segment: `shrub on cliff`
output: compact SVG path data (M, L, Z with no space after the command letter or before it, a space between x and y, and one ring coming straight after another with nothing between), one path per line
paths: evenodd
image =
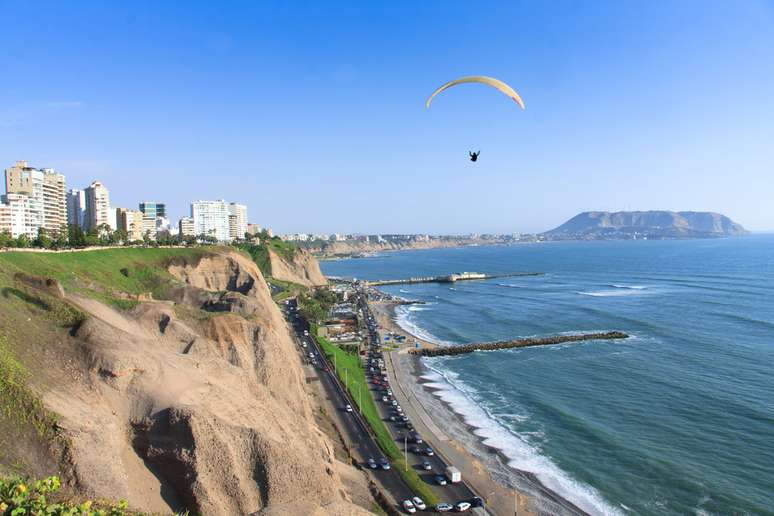
M19 477L15 477L0 479L0 515L14 516L28 514L38 515L85 516L116 516L129 514L126 501L120 501L114 504L105 505L87 501L77 504L66 502L53 502L48 497L60 490L60 481L58 477L53 476L29 483Z

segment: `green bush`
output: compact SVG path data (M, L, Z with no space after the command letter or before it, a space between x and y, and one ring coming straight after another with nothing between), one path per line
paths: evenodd
M126 501L120 501L114 504L103 505L88 501L77 504L62 502L54 502L49 499L49 495L56 493L60 488L60 481L58 477L54 476L30 483L19 477L0 479L0 514L12 516L31 514L36 515L72 516L80 515L87 516L116 516L129 514Z

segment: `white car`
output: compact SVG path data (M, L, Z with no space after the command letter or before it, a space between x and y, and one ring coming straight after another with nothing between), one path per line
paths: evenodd
M451 504L447 503L438 503L440 504L436 505L435 510L438 512L446 512L450 511L454 508Z
M346 412L350 413L353 412L352 406L349 404L347 404L345 408Z
M402 505L404 509L407 513L412 514L416 512L416 509L414 505L411 500L405 500L402 504Z
M414 496L412 500L415 507L420 510L424 510L426 509L426 505L422 499L418 497Z
M458 512L464 512L471 508L471 504L468 502L463 501L456 504L455 505L455 510Z

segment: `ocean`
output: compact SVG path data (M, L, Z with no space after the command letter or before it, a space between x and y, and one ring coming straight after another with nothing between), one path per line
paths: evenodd
M392 252L368 258L321 262L325 275L371 279L386 279L467 271L491 273L542 272L542 276L514 277L446 284L424 284L384 287L389 294L427 302L398 308L398 323L411 333L445 345L582 331L622 330L633 336L625 341L597 341L526 349L480 352L454 357L423 359L429 371L425 378L439 396L476 429L475 434L507 457L510 466L535 473L542 483L592 514L774 514L774 235L730 239L662 241L568 242Z

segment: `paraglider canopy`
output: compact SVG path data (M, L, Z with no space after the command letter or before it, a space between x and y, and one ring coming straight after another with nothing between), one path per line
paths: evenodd
M428 98L426 102L426 108L429 108L434 97L445 90L456 85L466 83L479 83L487 85L497 89L509 97L520 106L523 111L525 108L524 103L518 93L505 83L495 78L483 76L466 76L448 82L436 89Z

